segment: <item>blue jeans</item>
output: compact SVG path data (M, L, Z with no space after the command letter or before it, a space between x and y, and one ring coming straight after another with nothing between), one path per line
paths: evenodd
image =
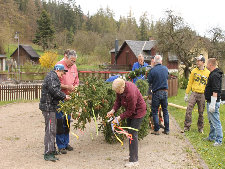
M56 142L56 143L58 147L58 149L66 148L68 146L69 142L69 133L70 121L71 117L68 115L68 123L67 125L67 120L65 116L64 117L63 112L58 112L56 113L57 125ZM69 128L68 126L69 123Z
M169 132L169 115L167 107L168 107L168 102L167 97L168 99L168 95L167 91L161 90L157 90L159 91L154 92L152 96L152 104L151 109L152 107L152 112L154 124L154 131L158 131L160 129L159 124L158 111L160 104L163 112L164 124L166 133L167 132Z
M215 142L222 143L223 134L222 127L220 120L220 115L219 110L220 106L220 102L216 102L215 112L209 112L209 104L211 103L207 103L207 113L210 126L210 130L208 139L209 138L211 140L215 140Z

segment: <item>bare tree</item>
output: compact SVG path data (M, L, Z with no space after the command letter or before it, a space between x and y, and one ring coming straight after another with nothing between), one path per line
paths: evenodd
M184 22L183 18L178 16L175 16L172 11L166 11L167 17L162 19L156 23L155 34L158 44L158 50L163 53L171 52L177 55L178 59L180 63L183 63L183 67L184 73L185 78L188 78L190 71L191 67L193 64L193 58L199 54L201 50L204 45L204 42L201 37L197 36L195 31L194 31L186 24Z

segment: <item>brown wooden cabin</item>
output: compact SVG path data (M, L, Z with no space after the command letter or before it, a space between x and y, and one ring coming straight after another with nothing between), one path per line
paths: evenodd
M19 65L24 65L27 61L31 61L37 64L39 63L39 59L40 57L32 47L33 46L27 45L19 45L19 63L20 61ZM17 48L10 57L16 61L17 64L18 62L18 48Z
M112 65L111 69L118 70L131 70L134 63L138 61L137 57L138 57L139 54L142 54L146 63L150 63L150 58L156 54L156 42L155 40L145 41L139 41L129 40L125 40L121 47L119 47L116 57L115 54L115 49L114 49L110 51L111 55L111 65ZM116 65L115 63L116 60Z

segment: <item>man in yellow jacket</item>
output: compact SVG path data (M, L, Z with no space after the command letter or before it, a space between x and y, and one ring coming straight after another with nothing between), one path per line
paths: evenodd
M205 59L203 55L199 55L201 56L196 57L196 62L197 68L194 68L191 72L190 77L189 75L189 80L186 91L184 99L188 104L187 108L186 113L184 124L184 130L181 132L184 132L189 131L191 126L192 120L192 111L196 103L197 103L198 107L198 112L199 114L197 126L198 126L198 131L201 133L203 133L204 122L203 118L203 114L205 106L205 98L204 93L207 82L210 72L204 65L205 61ZM188 100L188 95L191 90L192 92L189 99Z

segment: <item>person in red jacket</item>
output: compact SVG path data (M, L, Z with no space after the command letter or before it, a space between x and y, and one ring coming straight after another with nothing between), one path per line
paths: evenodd
M114 104L113 109L109 112L107 113L107 117L109 117L113 116L116 111L122 106L125 108L125 112L123 112L120 116L116 117L114 121L115 123L118 121L125 119L127 120L127 126L132 128L139 129L144 116L145 116L146 112L146 104L139 90L135 84L131 82L125 81L120 78L115 79L112 84L112 88L116 93L116 100ZM139 166L138 159L138 132L134 130L131 129L127 131L131 134L133 139L129 145L129 163L125 163L125 167Z

